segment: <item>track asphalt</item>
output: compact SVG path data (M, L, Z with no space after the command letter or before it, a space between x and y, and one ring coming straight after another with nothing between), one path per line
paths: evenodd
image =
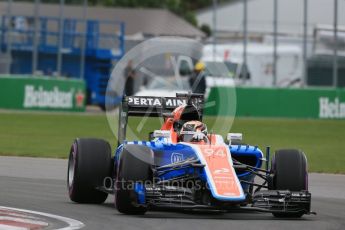
M85 224L84 229L169 229L173 230L180 229L210 229L214 230L223 229L253 229L257 230L262 229L310 229L314 230L323 229L345 229L345 175L317 174L313 173L309 174L309 187L312 194L312 210L317 212L317 215L304 216L300 219L276 219L271 214L259 213L228 213L224 214L214 213L162 212L154 211L142 216L128 216L118 213L113 204L113 197L109 196L108 200L102 205L83 205L74 203L70 201L67 194L66 184L67 160L17 157L0 157L0 206L5 206L53 214L78 220Z

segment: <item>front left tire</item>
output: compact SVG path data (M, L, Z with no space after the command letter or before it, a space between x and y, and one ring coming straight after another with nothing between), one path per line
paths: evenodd
M124 145L123 149L121 153L119 161L116 175L115 200L115 205L119 212L126 214L137 215L144 214L147 210L146 206L144 205L137 204L137 198L134 190L133 190L135 183L139 183L144 184L147 182L152 182L153 178L152 170L153 160L153 153L151 149L145 146L135 145Z

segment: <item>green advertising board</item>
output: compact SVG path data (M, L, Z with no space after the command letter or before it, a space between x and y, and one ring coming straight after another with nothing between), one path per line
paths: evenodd
M275 88L248 88L240 87L236 89L236 116L267 117L307 118L334 119L345 119L345 89L315 88L296 89L296 88L287 89ZM218 115L229 116L224 108L234 106L226 103L227 100L223 100L222 96L224 92L234 90L233 88L225 87L218 87L216 88L212 88L208 99L208 103L214 102L215 107L211 109L206 109L205 113L208 115Z
M64 111L85 111L85 85L84 81L80 80L64 79L48 77L15 76L0 76L0 108L9 109L43 110Z

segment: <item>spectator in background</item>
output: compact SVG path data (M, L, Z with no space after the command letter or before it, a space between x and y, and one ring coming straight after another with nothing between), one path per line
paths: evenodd
M134 80L136 73L132 66L133 65L132 60L129 60L125 69L124 70L125 83L124 94L127 96L132 96L134 93Z
M14 28L18 38L20 42L25 43L27 42L28 22L26 17L20 16L16 16L14 19Z
M206 89L206 81L205 77L206 77L204 72L205 68L205 64L202 62L197 62L194 67L194 69L189 80L189 83L192 89L192 92L195 93L203 94L204 96Z

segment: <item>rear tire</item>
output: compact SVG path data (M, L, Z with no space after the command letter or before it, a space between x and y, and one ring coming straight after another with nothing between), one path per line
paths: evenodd
M108 142L100 139L93 139L79 138L74 141L71 147L68 164L67 181L67 185L70 199L75 202L80 203L103 203L107 198L108 194L104 192L97 190L96 187L103 186L105 178L109 177L111 174L111 148Z
M137 204L136 195L133 189L134 183L139 182L145 183L147 181L152 181L152 174L153 154L152 150L145 146L135 145L125 145L121 153L117 169L116 182L115 205L119 212L126 214L144 214L147 210L146 206Z
M299 150L291 149L285 149L283 150L277 150L272 160L272 164L273 180L270 189L279 190L286 190L295 191L308 190L308 183L307 162L305 154ZM303 216L304 212L297 213L273 213L274 217L286 218L284 217L298 218Z

